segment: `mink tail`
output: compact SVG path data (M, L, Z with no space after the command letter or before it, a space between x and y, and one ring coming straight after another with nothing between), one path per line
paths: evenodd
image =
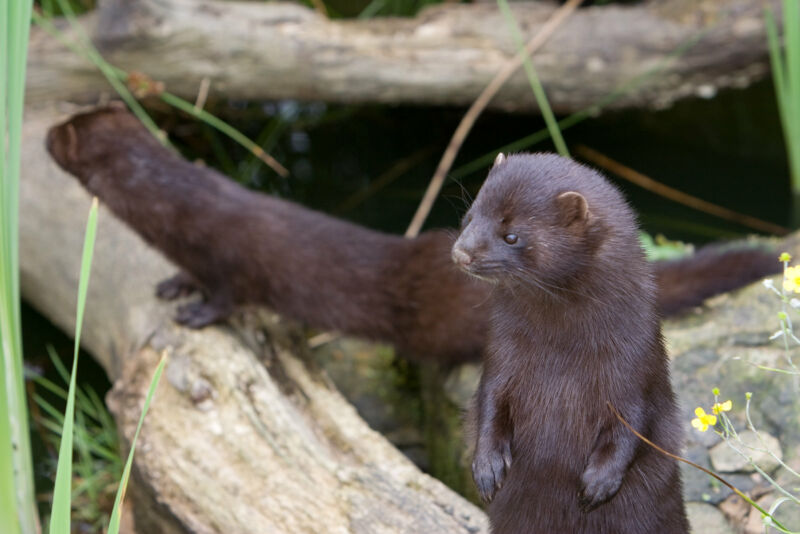
M778 260L775 252L763 247L753 246L734 246L713 244L701 248L693 255L675 260L656 262L654 266L659 291L658 304L662 316L672 316L701 304L706 298L732 290L781 271L783 266Z

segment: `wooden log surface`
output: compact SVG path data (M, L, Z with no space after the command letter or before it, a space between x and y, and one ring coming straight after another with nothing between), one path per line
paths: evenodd
M98 359L115 385L108 399L125 444L132 438L152 373L162 353L169 356L167 367L148 416L136 451L134 488L137 529L141 532L244 533L248 532L325 533L475 533L488 531L485 514L436 480L422 473L380 435L370 429L323 375L308 365L306 344L293 327L264 312L242 312L230 325L191 331L173 325L170 318L174 305L158 302L153 295L154 284L174 269L101 206L96 248L82 338L84 346ZM60 115L52 105L25 112L20 213L21 284L24 298L66 332L72 332L83 235L90 199L75 180L61 172L48 156L42 143L47 129Z
M210 97L237 99L287 99L404 104L469 105L516 51L506 24L495 3L451 4L426 9L413 18L386 18L367 20L330 20L302 5L276 2L233 2L214 0L107 0L81 20L104 56L118 67L147 74L180 95L193 100L204 77L210 81ZM666 61L664 72L648 77L642 86L619 97L609 107L664 107L683 97L713 95L720 89L746 86L768 73L768 57L762 10L767 3L777 8L778 0L650 0L627 5L591 6L576 11L535 56L535 64L556 112L575 111L598 103L624 84ZM28 71L28 102L35 104L55 100L93 102L110 89L93 65L41 30L33 28ZM533 110L535 105L527 79L520 71L501 90L491 106L509 110ZM511 4L526 39L534 35L558 7L552 2L516 2ZM696 39L700 40L681 55L671 57L683 44Z

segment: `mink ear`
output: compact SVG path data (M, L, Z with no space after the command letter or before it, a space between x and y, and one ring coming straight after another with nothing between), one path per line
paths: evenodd
M69 161L76 162L78 159L78 138L76 129L70 122L66 126L66 141L65 153Z
M505 162L506 160L506 156L502 153L498 153L498 154L495 159L493 164L493 168Z
M62 168L74 162L78 159L78 143L77 134L74 127L70 122L52 127L48 132L46 139L46 147L53 158Z
M556 204L558 208L560 221L566 228L575 224L585 225L588 221L590 214L588 204L584 196L577 192L573 191L569 191L560 194L556 199Z

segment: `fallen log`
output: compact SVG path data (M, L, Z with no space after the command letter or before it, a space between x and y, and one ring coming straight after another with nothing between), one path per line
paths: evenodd
M194 100L203 79L210 80L210 96L231 99L287 99L405 104L469 105L516 51L506 24L495 3L449 4L426 9L414 18L383 18L367 20L331 20L299 4L203 0L107 0L81 21L104 56L116 66L145 74L164 83L167 90ZM766 75L769 67L762 0L705 0L699 3L682 0L650 0L633 4L585 7L574 13L536 54L534 62L554 110L564 113L594 105L631 80L663 63L664 69L609 104L612 108L660 108L684 97L713 95L722 88L744 87ZM94 66L55 39L35 27L31 42L28 75L28 103L61 100L93 102L110 88ZM491 105L508 111L537 109L527 80L521 70L506 83ZM514 2L512 8L526 40L537 33L558 6L549 2ZM676 56L675 51L696 39L697 43ZM768 0L777 11L780 2Z

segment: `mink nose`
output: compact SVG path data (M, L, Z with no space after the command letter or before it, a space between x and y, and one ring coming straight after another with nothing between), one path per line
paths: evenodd
M473 259L471 255L459 247L455 246L452 250L452 258L455 263L460 266L467 266L471 263Z

